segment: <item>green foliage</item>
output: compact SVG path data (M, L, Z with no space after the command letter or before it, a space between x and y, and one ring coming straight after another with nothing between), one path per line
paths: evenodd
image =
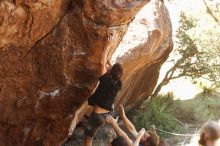
M162 87L168 84L172 80L182 77L188 77L193 80L198 79L204 78L212 82L217 86L220 86L220 75L219 77L220 67L220 26L214 24L212 25L208 23L210 27L203 29L204 25L200 24L204 21L200 21L203 17L199 19L190 15L186 15L183 11L180 15L179 27L176 32L176 39L173 53L174 55L170 58L168 62L172 62L173 64L167 71L161 83L159 83L151 97L156 97L160 91ZM215 27L211 29L210 26ZM200 29L204 32L199 31ZM217 31L213 30L216 29ZM214 23L216 22L211 22Z
M210 95L211 94L206 94L200 93L202 94L198 94L195 98L188 100L175 100L175 102L173 108L175 108L175 110L174 112L176 116L181 122L190 124L197 124L206 122L208 120L218 120L220 116L220 113L218 109L220 108L220 97L218 94L214 94ZM210 91L208 88L209 91L205 91L210 93Z
M220 96L216 94L212 95L205 94L207 95L198 94L195 98L187 100L175 100L174 103L173 108L175 108L175 112L174 110L175 116L186 126L179 133L195 134L198 129L200 129L203 124L209 120L218 120L220 116L219 107L220 109ZM182 137L174 136L175 137L175 141L183 142L183 141L187 142L186 137ZM189 146L196 146L197 142L197 139L195 143L196 144L192 144Z
M216 88L209 87L205 86L203 86L203 90L202 94L205 95L214 95L216 92Z
M176 38L177 36L176 44L176 48L174 48L175 54L180 57L179 58L175 63L176 68L174 68L176 73L178 74L176 75L180 77L183 76L187 76L193 79L198 78L202 76L210 73L210 67L208 63L208 56L206 52L198 48L198 46L196 43L196 38L192 38L190 34L190 30L194 29L197 25L197 20L190 16L188 16L184 13L180 13L180 25L177 31L177 33Z
M148 102L144 103L144 108L140 110L136 110L133 118L135 125L139 128L143 127L147 129L148 129L153 125L155 125L155 127L166 131L172 132L180 130L180 125L178 124L178 120L174 117L173 110L171 106L173 103L173 95L169 93L170 94L164 95L165 96L160 95ZM162 133L158 132L160 136L166 137L169 135Z
M204 83L201 81L197 84L202 90L203 91L199 94L197 94L203 97L209 96L213 96L217 94L218 92L217 93L217 88L216 84L209 84L208 86L208 83Z
M201 10L200 15L193 15L194 19L196 19L196 23L197 23L196 27L190 29L190 37L194 39L197 46L200 51L200 52L204 52L204 59L208 61L206 62L209 71L210 72L203 76L211 81L215 83L215 85L220 86L220 75L219 77L220 68L220 23L217 23L209 13L206 9L202 11ZM216 19L220 20L220 7L215 7L215 5L209 5L209 8ZM218 4L220 4L219 1Z

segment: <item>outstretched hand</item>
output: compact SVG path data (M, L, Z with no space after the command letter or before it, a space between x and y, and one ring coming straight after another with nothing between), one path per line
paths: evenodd
M141 137L140 138L145 134L145 129L143 127L138 133L137 137Z
M138 133L136 138L133 143L132 146L139 146L140 141L142 137L145 133L145 129L143 127Z
M111 125L113 126L117 125L117 119L115 119L110 115L109 114L106 118L106 122Z
M120 105L119 110L119 114L121 117L125 116L125 113L123 105Z

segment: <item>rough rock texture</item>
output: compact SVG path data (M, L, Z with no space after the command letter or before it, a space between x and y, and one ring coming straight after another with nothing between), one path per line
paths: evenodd
M62 144L69 132L70 124L72 130L80 117L86 110L86 99L92 92L97 84L97 79L100 74L101 68L105 65L107 60L116 60L123 63L126 72L123 81L123 89L118 98L116 103L122 103L127 105L131 108L142 99L150 95L156 83L161 65L165 60L171 50L172 43L171 36L171 27L168 14L163 4L158 0L152 0L149 4L147 0L81 0L34 0L30 1L22 0L2 0L0 3L0 116L0 146L58 146ZM133 23L143 23L147 31L144 43L126 50L124 54L117 53L117 50L121 50L120 45L116 51L118 45L127 31L129 23L132 21L136 14L144 5L147 5L149 14L145 19L141 20L135 19ZM121 44L130 43L125 40ZM111 58L115 51L115 59Z
M169 17L168 11L162 2L155 0L151 0L137 15L134 20L130 25L127 32L122 41L115 52L112 57L112 61L116 62L120 62L123 64L125 71L123 82L123 90L120 94L116 102L117 105L122 104L127 105L128 110L129 109L140 104L150 96L154 89L156 85L159 74L160 67L167 58L169 54L173 47L172 38L172 30L171 23Z

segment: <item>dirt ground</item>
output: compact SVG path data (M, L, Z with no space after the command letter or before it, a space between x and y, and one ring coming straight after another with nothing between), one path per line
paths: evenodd
M107 146L108 142L109 144L112 139L116 136L112 128L108 125L107 125L103 127L97 132L97 133L93 141L93 146ZM81 128L77 128L73 133L73 135L69 137L67 141L62 145L64 146L83 146L84 130Z

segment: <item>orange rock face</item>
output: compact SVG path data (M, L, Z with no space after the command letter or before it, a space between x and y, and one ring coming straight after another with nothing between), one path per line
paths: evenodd
M69 132L71 123L73 128L78 119L85 111L85 102L88 97L96 87L101 68L109 60L121 62L125 69L125 74L123 78L123 89L117 99L116 105L122 103L131 108L143 99L150 95L156 84L158 78L160 66L166 59L172 47L171 31L171 27L166 8L159 0L153 0L149 4L147 0L124 0L120 1L112 0L64 0L48 1L50 0L28 1L23 0L7 1L0 1L0 146L58 146L62 144ZM135 37L132 39L126 37L122 40L123 36L127 33L133 30L132 25L134 22L146 28L146 36L142 38L143 42L136 46L125 49L122 46L129 44L128 40L135 41ZM134 18L137 13L146 4L149 14L144 18L138 17ZM121 54L120 50L125 50Z

